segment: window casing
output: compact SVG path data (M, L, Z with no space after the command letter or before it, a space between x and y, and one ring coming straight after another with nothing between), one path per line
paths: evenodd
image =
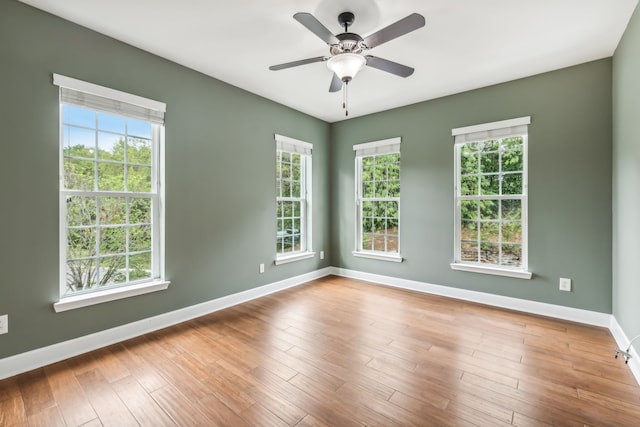
M357 256L399 262L403 261L400 255L400 137L386 140L354 145L355 156L356 206L356 248L353 254Z
M515 119L452 130L455 137L455 250L453 268L457 269L525 278L532 277L528 270L527 225L528 199L527 194L527 153L529 117Z
M312 144L290 138L276 134L276 265L301 259L312 257L311 208L311 192Z
M54 83L60 86L60 253L61 263L60 292L61 300L81 295L137 285L136 294L143 293L139 285L163 281L163 225L161 181L164 104L143 98L55 74Z

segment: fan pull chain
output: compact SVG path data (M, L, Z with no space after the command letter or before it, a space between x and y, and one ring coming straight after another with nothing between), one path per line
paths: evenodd
M345 116L348 116L348 81L344 83L343 98L343 107L345 110Z

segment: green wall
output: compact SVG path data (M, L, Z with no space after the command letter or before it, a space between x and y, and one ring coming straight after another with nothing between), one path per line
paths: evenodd
M640 47L640 13L637 8L615 53L613 61L613 238L613 313L629 339L640 334L640 281L638 277L638 262L640 255L640 141L638 124L640 120ZM636 343L636 349L640 348Z
M323 122L12 0L0 2L0 224L2 244L0 258L0 314L9 314L10 334L0 335L0 358L170 311L326 267L330 261L316 258L279 266L272 265L275 254L275 132L313 143L314 250L326 250L329 246L329 157L330 125ZM58 73L167 103L166 126L166 273L171 282L169 290L56 314L52 307L59 293L58 192L58 88L52 84L52 73ZM266 263L266 273L258 274L258 263Z
M332 241L333 265L345 268L407 279L607 313L611 313L612 288L611 283L611 128L611 58L561 70L338 123L332 127L334 165L332 187L333 236ZM453 196L454 162L452 128L514 118L531 115L532 121L529 130L529 266L533 274L532 281L450 270L453 254L454 207ZM406 259L402 264L354 257L351 252L354 248L354 144L401 136L401 255ZM558 291L559 277L573 278L573 293Z
M284 279L332 265L372 273L609 313L612 309L612 216L611 211L612 161L612 59L608 59L343 122L328 124L12 0L0 2L0 193L1 199L0 314L10 314L10 333L0 336L0 358L63 341ZM58 92L51 80L53 72L166 102L166 271L172 285L165 291L56 314L51 305L58 299ZM529 231L529 265L535 276L530 281L450 270L453 251L453 127L532 115L529 138ZM354 258L354 163L353 144L402 136L402 255L407 259L401 264ZM274 132L314 143L314 251L326 250L328 256L274 267L275 195ZM623 91L638 84L630 50L639 48L637 17L633 34L614 61L633 63L616 68L625 71ZM639 323L632 306L617 302L621 318L630 331ZM616 301L638 297L637 286L627 277L628 286L617 286ZM571 277L575 292L558 292L558 277ZM625 195L639 181L627 177ZM632 119L618 127L630 135ZM266 273L258 274L258 263L266 263ZM631 156L618 161L638 162ZM624 245L634 248L632 237ZM632 216L640 207L636 199ZM629 219L624 231L633 229Z

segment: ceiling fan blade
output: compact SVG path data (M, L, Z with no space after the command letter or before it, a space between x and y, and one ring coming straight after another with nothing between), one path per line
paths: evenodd
M334 72L332 80L330 85L329 92L338 92L342 87L343 83L338 76Z
M407 77L413 74L414 68L410 67L385 59L368 55L366 57L367 62L366 65L398 76L403 77Z
M294 18L326 43L330 45L339 43L339 40L319 21L315 17L309 13L300 12L293 15Z
M321 57L317 57L300 60L281 64L275 65L269 67L270 70L275 71L284 69L294 67L311 63L321 62L327 59L323 56L319 56Z
M413 31L424 26L425 24L425 18L421 15L417 13L414 13L376 32L364 38L364 44L370 49Z

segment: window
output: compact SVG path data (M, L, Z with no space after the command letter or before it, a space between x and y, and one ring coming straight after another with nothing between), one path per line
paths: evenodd
M61 250L61 298L132 285L162 281L162 249L161 156L164 110L164 104L55 74L54 83L60 86L60 150L60 228Z
M311 257L315 254L311 251L311 184L312 144L300 141L276 134L276 231L276 264L281 264Z
M394 138L386 140L354 145L356 157L355 169L356 181L356 250L352 253L356 256L392 261L401 262L400 251L400 151L401 138Z
M527 141L529 117L510 120L456 129L451 132L455 137L455 260L451 267L458 269L530 279L531 275L527 270Z

